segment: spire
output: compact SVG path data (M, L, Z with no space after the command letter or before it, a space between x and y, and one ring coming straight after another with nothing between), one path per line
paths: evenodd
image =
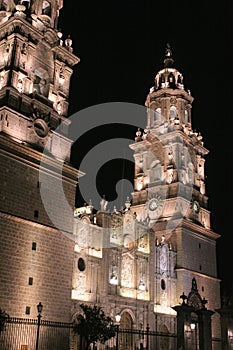
M171 48L169 43L167 43L166 46L165 54L164 65L165 68L172 67L174 63L174 61L172 57L172 53Z

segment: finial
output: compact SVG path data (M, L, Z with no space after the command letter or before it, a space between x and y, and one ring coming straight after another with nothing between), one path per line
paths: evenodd
M204 298L206 297L203 297L202 302L203 308L207 308L204 306L209 302Z
M68 50L72 52L73 51L72 44L72 40L69 34L67 38L65 41L65 45Z
M167 43L166 46L165 56L167 57L171 57L172 55L171 47L169 43Z
M128 195L125 203L126 210L130 210L129 209L131 205L130 200Z
M141 130L139 127L136 133L135 141L138 142L142 140L141 136L142 134Z
M185 300L187 300L187 297L184 293L184 291L180 297L183 301L182 304L183 306L185 304Z
M164 63L164 67L172 67L174 63L174 61L172 57L172 52L171 47L169 43L166 44L165 56Z

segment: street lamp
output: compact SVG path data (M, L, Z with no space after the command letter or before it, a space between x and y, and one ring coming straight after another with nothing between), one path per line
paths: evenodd
M37 332L36 345L36 350L38 350L39 336L40 327L41 319L42 316L41 315L43 307L43 306L40 301L39 304L37 306L38 316L37 314L38 322Z
M116 323L116 350L118 350L118 340L119 332L119 328L121 317L118 313L115 317Z

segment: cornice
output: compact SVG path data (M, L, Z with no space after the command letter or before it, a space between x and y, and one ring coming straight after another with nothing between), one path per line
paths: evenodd
M55 228L52 226L50 226L37 222L31 220L16 216L12 214L3 212L4 211L0 211L0 217L12 222L19 223L26 225L30 225L32 227L36 227L40 229L42 229L49 232L53 232L57 234L61 233L61 231L59 229ZM65 233L68 234L73 235L73 232L66 231ZM66 237L66 235L63 236ZM72 242L72 239L71 240Z
M58 177L62 171L62 176L63 180L70 181L76 184L78 179L86 174L78 170L70 165L66 163L62 163L62 162L45 154L16 141L2 134L0 134L1 153L34 168L44 170L52 175ZM43 167L42 164L42 159L43 161Z
M191 230L196 233L200 233L209 238L216 240L221 237L221 235L215 232L200 225L199 225L192 221L185 218L181 221L181 222L178 228L178 230L182 231L183 228L185 228L189 230Z
M177 272L182 271L186 271L192 273L192 274L200 277L205 278L216 281L217 282L221 282L221 279L217 278L219 277L216 277L209 275L198 272L194 270L189 269L182 267L176 267L176 270Z

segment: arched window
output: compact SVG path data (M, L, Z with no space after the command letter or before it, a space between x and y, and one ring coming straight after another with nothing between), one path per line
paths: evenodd
M169 349L169 337L165 335L168 335L169 333L167 326L163 324L164 325L161 325L159 330L160 332L165 334L164 336L160 336L159 339L159 346L160 344L159 349L161 350L165 350Z
M30 7L30 0L21 0L20 3L26 7L26 9L27 11Z
M133 334L132 334L129 332L125 333L123 333L119 334L119 349L122 350L126 350L124 349L130 350L134 350L133 341ZM132 330L133 328L133 321L131 315L127 312L123 312L121 316L120 327L123 329Z
M173 74L171 72L168 77L169 86L171 86L171 87L175 85L175 78Z
M161 121L161 108L157 108L155 111L154 116L154 121Z
M185 110L185 122L189 122L189 115L187 110Z
M170 113L169 117L170 121L174 121L177 116L177 111L175 106L171 106L170 109Z
M51 3L45 0L44 2L43 0L42 7L42 13L43 15L47 15L47 16L51 17Z
M48 96L49 82L49 77L47 71L42 68L37 68L39 69L35 69L34 74L33 90L40 94L44 96Z
M180 75L178 75L177 82L179 84L183 84L182 79Z

